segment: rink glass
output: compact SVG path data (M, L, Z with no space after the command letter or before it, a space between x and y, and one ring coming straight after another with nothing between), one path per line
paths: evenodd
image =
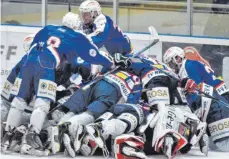
M152 0L141 0L137 1L125 0L98 0L101 5L103 13L112 17L113 20L118 23L122 30L126 32L147 32L147 27L151 25L155 26L155 27L160 34L184 35L187 36L199 36L212 37L229 38L229 0L162 0L158 1ZM13 3L8 0L2 0L1 9L1 24L23 25L34 26L40 26L50 24L60 25L63 16L69 9L69 1L70 3L72 12L78 13L78 7L83 0L15 0ZM42 3L46 4L46 12L43 8ZM42 12L46 13L46 16L42 16Z

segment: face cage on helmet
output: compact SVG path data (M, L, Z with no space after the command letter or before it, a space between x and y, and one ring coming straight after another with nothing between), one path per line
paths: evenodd
M173 59L169 62L167 64L170 68L175 69L179 69L182 63L183 59L184 58L178 55L175 56L171 58ZM180 63L177 62L176 57L178 56L182 59Z
M89 25L93 23L95 19L98 15L98 12L97 11L93 11L89 12L88 10L88 12L80 11L80 18L83 23L85 23L83 18L83 14L86 13L90 13L90 22L86 24L88 24ZM96 15L95 17L95 12L97 12L97 16Z

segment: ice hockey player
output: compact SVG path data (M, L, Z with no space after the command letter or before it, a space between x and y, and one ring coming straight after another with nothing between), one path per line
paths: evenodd
M40 151L43 147L39 139L38 135L40 132L49 109L51 101L55 101L56 93L55 72L66 60L70 64L79 56L86 61L91 63L98 64L108 67L113 67L114 65L113 59L107 53L101 52L81 33L74 31L76 25L76 15L72 13L67 13L63 19L63 26L54 26L50 25L45 27L37 33L31 45L28 57L21 69L18 78L14 81L19 85L15 85L15 89L17 89L17 94L11 104L12 106L8 115L6 129L7 132L4 137L5 144L13 136L12 129L24 123L21 119L24 108L27 106L27 101L30 97L31 92L35 92L36 97L35 104L30 120L29 129L25 138L25 143L22 147L23 153L33 154L36 150ZM75 45L71 44L75 43Z
M100 4L95 0L84 0L79 7L79 14L82 22L82 26L84 33L85 33L89 36L90 36L94 44L99 48L105 47L105 48L113 57L114 53L120 53L124 54L132 52L132 48L131 43L128 37L122 33L122 32L118 25L114 24L112 20L109 16L104 15L101 10Z
M30 34L24 38L24 42L23 46L25 54L19 62L13 67L4 84L3 89L1 93L1 142L5 132L5 123L11 106L10 104L12 101L15 94L11 90L14 84L16 78L23 64L26 60L27 58L27 54L29 50L29 48L32 42L35 35L36 34ZM28 113L26 113L24 114L26 118L29 117L29 113L31 113L32 108L28 107L25 109ZM32 101L32 97L30 101L31 103Z
M116 151L115 151L117 159L121 155L132 157L145 158L144 152L137 150L138 144L128 144L128 139L131 138L133 143L137 142L139 143L143 142L139 137L130 135L120 136L119 135L132 132L142 124L149 116L151 119L142 131L140 127L140 133L144 133L144 131L151 122L151 128L154 128L153 143L152 147L154 147L156 152L161 152L169 158L175 155L181 148L185 146L188 142L193 145L199 141L205 131L206 123L202 123L195 115L190 112L179 110L179 107L175 108L172 106L166 106L174 103L174 96L173 92L177 89L176 84L172 82L172 78L155 68L160 68L164 70L171 71L165 64L159 62L159 61L147 58L131 58L131 65L127 68L133 73L139 76L143 86L147 90L145 96L143 92L143 98L147 104L142 103L138 104L132 104L128 103L115 105L106 113L96 120L97 124L91 124L86 126L86 130L100 147L106 149L104 141L110 135L114 138L118 136L119 143L115 143ZM180 128L182 125L185 130L181 132ZM150 108L154 108L152 113ZM141 146L139 150L144 150ZM197 135L198 130L201 132ZM161 124L166 122L169 124ZM154 116L149 115L154 113Z
M77 137L78 139L77 131L83 131L78 129L79 125L84 125L92 123L97 118L109 109L113 105L117 103L122 96L124 102L128 101L130 103L136 103L138 98L135 96L140 96L140 92L134 94L130 94L132 90L139 89L140 85L138 77L132 74L125 71L116 70L105 77L97 83L86 90L82 89L77 90L66 103L63 104L62 110L68 113L61 118L58 124L61 124L65 122L70 123L68 130L71 138L74 139L74 148L76 153L80 148L77 144L79 143ZM123 68L128 64L126 57L115 58L116 63L123 63ZM76 155L71 153L71 157Z
M165 53L163 59L166 64L167 64L178 73L179 77L184 81L187 81L187 84L191 84L192 82L191 80L193 80L197 85L203 82L211 86L213 86L217 93L225 98L229 101L229 91L223 79L221 78L217 78L213 70L203 63L197 60L192 60L186 59L184 54L184 50L178 47L170 47ZM190 80L187 79L192 79Z
M182 49L178 47L172 47L165 53L164 57L164 62L168 64L171 67L177 72L181 79L181 86L184 87L187 92L187 100L191 109L200 117L202 121L206 121L208 125L208 133L213 141L215 143L219 150L224 151L229 151L229 127L227 126L229 121L229 110L228 106L229 94L228 90L223 80L219 79L215 76L213 71L209 67L202 63L198 61L189 60L184 58L184 53ZM220 100L216 100L200 96L197 90L200 86L200 90Z
M14 84L15 80L17 77L20 70L22 66L26 60L28 51L31 44L35 35L36 34L30 34L24 38L24 42L23 46L25 54L19 62L13 67L4 84L3 91L2 89L1 95L2 99L1 108L1 122L5 121L7 117L10 107L10 102L12 102L13 98L13 96L11 90Z

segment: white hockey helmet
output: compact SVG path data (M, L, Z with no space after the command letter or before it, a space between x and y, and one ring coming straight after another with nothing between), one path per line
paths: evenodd
M79 15L77 14L71 13L73 12L69 12L66 14L65 15L62 20L62 24L65 26L74 30L77 30L78 27L79 29L80 23Z
M89 24L93 23L94 19L102 13L101 10L100 4L95 0L85 0L84 3L83 1L79 7L80 17L84 24Z
M163 59L164 63L165 63L173 69L175 69L180 68L180 67L182 64L184 57L185 59L184 50L182 48L174 46L175 47L170 47L165 53L163 57Z
M36 34L34 33L35 34L30 34L24 38L24 40L23 47L25 52L28 52L30 48L31 43L32 43L34 38Z

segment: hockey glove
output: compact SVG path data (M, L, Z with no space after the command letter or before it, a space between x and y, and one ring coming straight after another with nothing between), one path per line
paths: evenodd
M116 53L114 56L115 65L119 66L123 69L125 69L129 67L131 63L131 60L127 57L124 56L120 53Z
M196 81L192 81L194 80L187 78L183 78L185 79L182 79L181 83L181 87L184 88L187 93L195 93L198 87L198 85L194 82Z

